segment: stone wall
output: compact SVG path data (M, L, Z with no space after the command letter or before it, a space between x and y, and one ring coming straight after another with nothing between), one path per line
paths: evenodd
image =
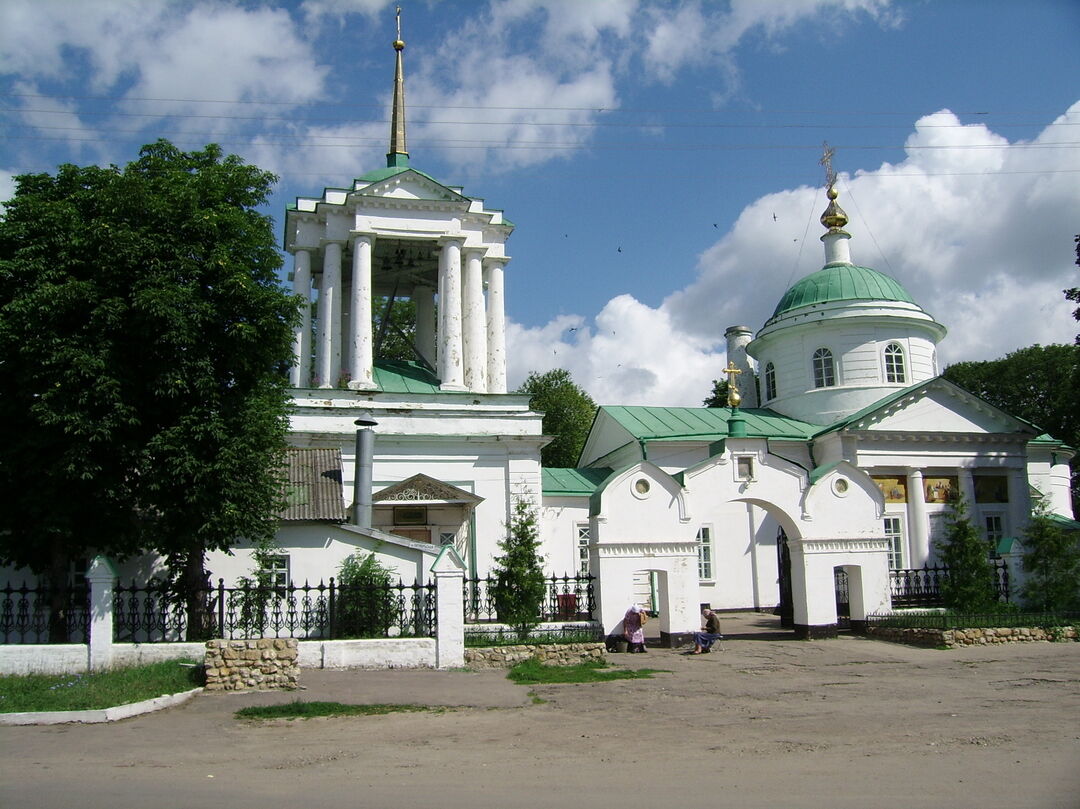
M866 629L866 635L873 638L920 646L956 648L979 645L1042 641L1079 641L1077 628L1072 626L1048 629L1041 627L946 629L885 627L870 625Z
M510 646L465 648L465 667L477 669L508 668L531 658L538 658L544 665L571 665L589 661L603 661L605 654L605 646L603 642L590 642L586 643L556 644L534 644Z
M205 655L206 691L265 689L289 689L298 687L299 675L298 642L295 638L283 639L263 639L246 640L212 640L207 642Z

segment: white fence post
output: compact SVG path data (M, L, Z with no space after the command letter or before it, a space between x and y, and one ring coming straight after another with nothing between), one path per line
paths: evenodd
M91 672L108 669L112 666L113 650L113 614L114 586L117 579L117 573L111 561L106 556L98 555L93 560L86 572L86 579L90 587L89 644L88 668Z
M448 545L443 548L432 565L431 571L435 579L437 612L436 657L436 667L442 669L464 666L464 612L463 585L465 566L453 547Z

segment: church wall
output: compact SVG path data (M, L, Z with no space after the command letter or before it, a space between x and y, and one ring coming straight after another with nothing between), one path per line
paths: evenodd
M700 441L690 442L665 442L654 441L647 444L647 459L670 474L674 474L705 461L708 457L708 443Z
M588 526L590 521L589 512L589 500L588 496L563 497L544 496L540 515L540 537L547 570L557 576L578 574L580 567L580 558L578 554L578 526Z
M427 582L429 568L434 559L434 553L426 554L411 548L398 546L349 532L329 523L310 522L306 523L285 523L278 530L275 539L283 555L288 555L289 579L295 585L329 583L330 577L338 577L341 564L349 556L356 553L363 555L374 552L380 563L393 572L394 576L409 585L415 581ZM242 542L234 546L232 554L217 551L207 554L207 567L212 573L213 584L220 577L225 579L226 586L234 586L239 577L252 577L255 567L250 543Z

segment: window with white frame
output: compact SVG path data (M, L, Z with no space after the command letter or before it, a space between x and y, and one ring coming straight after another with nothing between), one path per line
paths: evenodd
M754 480L754 460L753 456L737 456L735 466L736 481L750 482Z
M765 397L766 401L770 401L776 398L777 393L775 365L771 362L767 362L764 370L765 390Z
M903 521L900 516L885 516L884 521L884 531L889 544L889 565L891 569L904 569L904 542Z
M583 575L588 575L590 568L589 549L589 545L591 538L591 531L589 522L582 522L576 524L575 528L576 532L576 542L578 557L578 565L579 573Z
M827 348L819 348L814 353L812 357L814 381L814 387L818 388L831 387L836 385L835 365L832 352Z
M288 587L290 582L290 557L287 555L275 555L267 558L265 564L261 571L268 574L267 585L275 589Z
M887 345L884 351L884 361L886 382L891 383L907 383L906 370L903 349L899 344L894 342Z
M713 580L713 554L711 528L710 526L701 526L698 531L696 538L698 554L699 574L699 579L704 580Z
M457 535L455 531L439 531L439 543L441 546L454 545Z

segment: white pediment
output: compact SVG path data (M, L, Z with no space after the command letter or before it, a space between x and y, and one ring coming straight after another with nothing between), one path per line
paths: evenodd
M436 504L463 504L474 506L484 499L453 485L442 482L423 474L416 474L406 480L386 487L372 496L373 503Z
M414 171L406 171L356 189L359 194L369 197L374 196L388 199L440 201L460 201L465 199L462 195Z
M1024 433L1035 435L1037 431L1031 426L945 380L936 379L914 390L908 395L870 412L848 425L848 430L865 430L874 432L911 433L1013 434Z

